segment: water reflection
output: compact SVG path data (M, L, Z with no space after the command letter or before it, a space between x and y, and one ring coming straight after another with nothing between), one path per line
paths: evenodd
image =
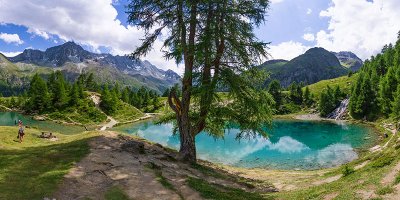
M363 126L351 124L318 123L314 122L288 121L274 121L272 129L266 130L271 134L268 139L260 136L250 139L235 140L236 134L240 131L237 129L231 129L226 132L224 139L215 139L204 133L199 134L196 138L197 152L199 158L213 162L235 166L252 168L253 167L284 169L313 169L337 166L348 162L357 158L357 154L353 148L365 148L372 145L376 136L371 130ZM124 131L147 139L175 149L179 149L179 137L172 135L172 124L159 125L154 125L150 122L146 122L133 125L129 125L117 128L117 130ZM363 140L367 136L372 138L372 140Z

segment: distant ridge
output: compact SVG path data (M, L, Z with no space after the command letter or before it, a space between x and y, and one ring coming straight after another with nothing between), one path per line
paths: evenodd
M269 78L266 82L267 85L271 80L278 79L283 87L288 87L291 83L295 82L299 83L302 82L306 85L312 84L321 80L332 79L347 74L349 70L355 71L359 69L359 58L355 54L346 52L334 53L328 51L323 48L317 47L310 49L303 54L289 61L280 59L267 61L257 68L265 70L271 73ZM348 65L343 66L342 62ZM355 66L350 64L355 63ZM338 57L342 59L340 61Z
M135 87L145 86L155 90L161 93L166 89L179 82L181 78L178 74L171 70L162 70L151 64L149 61L133 60L125 56L114 56L110 54L99 54L90 52L84 49L79 45L74 42L66 42L66 43L46 49L45 51L30 49L26 49L20 54L14 57L9 57L8 60L15 64L22 66L23 64L34 65L40 67L46 67L64 71L69 79L74 79L82 73L94 73L98 81L103 83L110 82L112 83L118 81L123 85Z

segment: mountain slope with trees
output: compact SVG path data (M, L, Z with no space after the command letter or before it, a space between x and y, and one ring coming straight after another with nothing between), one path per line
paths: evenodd
M356 82L352 88L349 107L351 116L357 119L375 120L379 117L391 117L396 120L400 120L400 98L398 88L399 90L400 76L400 32L399 32L397 41L395 45L389 44L390 45L385 45L380 53L366 61L360 71Z
M275 79L279 80L279 81L284 88L288 87L292 82L303 83L306 85L312 84L322 80L330 79L342 76L348 73L349 69L343 66L335 54L328 51L322 48L312 48L303 54L289 61L281 60L276 60L268 61L257 67L271 73L270 78L266 81L266 85L270 82Z
M171 70L164 71L158 68L147 61L133 60L126 56L115 56L108 54L98 54L89 52L85 50L80 46L73 42L67 42L61 45L49 48L44 51L29 49L24 50L24 52L14 57L7 58L1 55L3 61L5 60L0 69L4 68L3 65L12 66L12 68L8 67L8 74L18 74L22 71L29 73L25 68L37 69L37 71L27 75L31 77L38 72L42 77L46 77L41 72L42 68L45 72L57 70L61 70L66 75L66 79L70 82L74 82L79 75L83 73L93 73L98 81L103 84L108 83L114 83L117 81L126 86L133 86L138 89L142 86L149 88L156 91L161 94L166 89L177 83L182 78ZM16 85L26 88L29 82L25 80L20 83L16 80L12 79L8 80L9 84ZM10 95L8 93L4 95Z

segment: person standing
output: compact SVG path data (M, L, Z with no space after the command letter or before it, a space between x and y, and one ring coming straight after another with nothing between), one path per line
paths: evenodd
M22 125L19 127L18 134L19 142L22 143L23 141L24 135L25 135L24 131L24 127Z

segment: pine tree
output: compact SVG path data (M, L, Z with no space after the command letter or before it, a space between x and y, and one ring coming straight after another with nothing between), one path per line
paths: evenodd
M101 107L103 111L107 114L111 114L115 113L117 104L117 101L115 93L112 91L110 91L108 85L105 85L102 92L101 97L100 107Z
M127 87L126 86L121 95L121 100L126 103L130 103L130 94L129 96L130 92L130 89Z
M52 86L51 85L52 91L52 100L54 108L58 110L63 110L67 104L68 102L68 98L67 94L66 83L62 74L61 71L57 71L55 74L55 79Z
M46 112L49 105L49 96L46 83L38 74L35 74L31 80L28 95L29 95L29 99L27 103L27 110L33 112L37 112L39 113Z
M79 87L77 82L75 83L74 83L70 91L69 95L70 99L69 101L69 105L72 107L78 106L80 97Z
M384 114L388 116L391 112L391 102L392 102L394 98L394 94L396 91L398 82L397 81L396 75L394 69L394 67L390 67L388 71L385 76L381 79L380 83L379 94L379 101L381 109L381 110Z
M293 82L289 87L289 96L291 101L298 105L301 105L303 100L303 93L301 87L301 85L296 83L297 82Z
M269 84L268 89L268 91L272 96L275 102L275 108L278 112L282 104L282 94L281 90L282 90L281 86L278 80L274 80Z
M400 84L397 88L397 90L394 96L395 96L394 101L392 103L392 116L395 120L399 121L400 119Z
M311 93L309 89L309 87L306 87L303 95L304 99L304 104L307 106L311 106L313 103L313 98Z
M334 102L336 105L337 106L343 98L343 94L342 91L341 91L339 86L337 85L335 88L333 96Z
M14 96L12 96L10 102L10 106L8 107L13 108L17 108L18 106L17 107L17 102Z
M114 94L116 98L120 99L121 98L121 94L120 87L118 82L116 82L114 86L112 91Z
M337 103L334 96L335 96L334 92L333 91L330 87L329 84L325 90L321 92L320 101L319 99L319 104L318 108L320 112L320 115L324 117L331 113L336 107Z
M170 89L168 88L167 88L162 95L162 97L168 97L170 93Z

